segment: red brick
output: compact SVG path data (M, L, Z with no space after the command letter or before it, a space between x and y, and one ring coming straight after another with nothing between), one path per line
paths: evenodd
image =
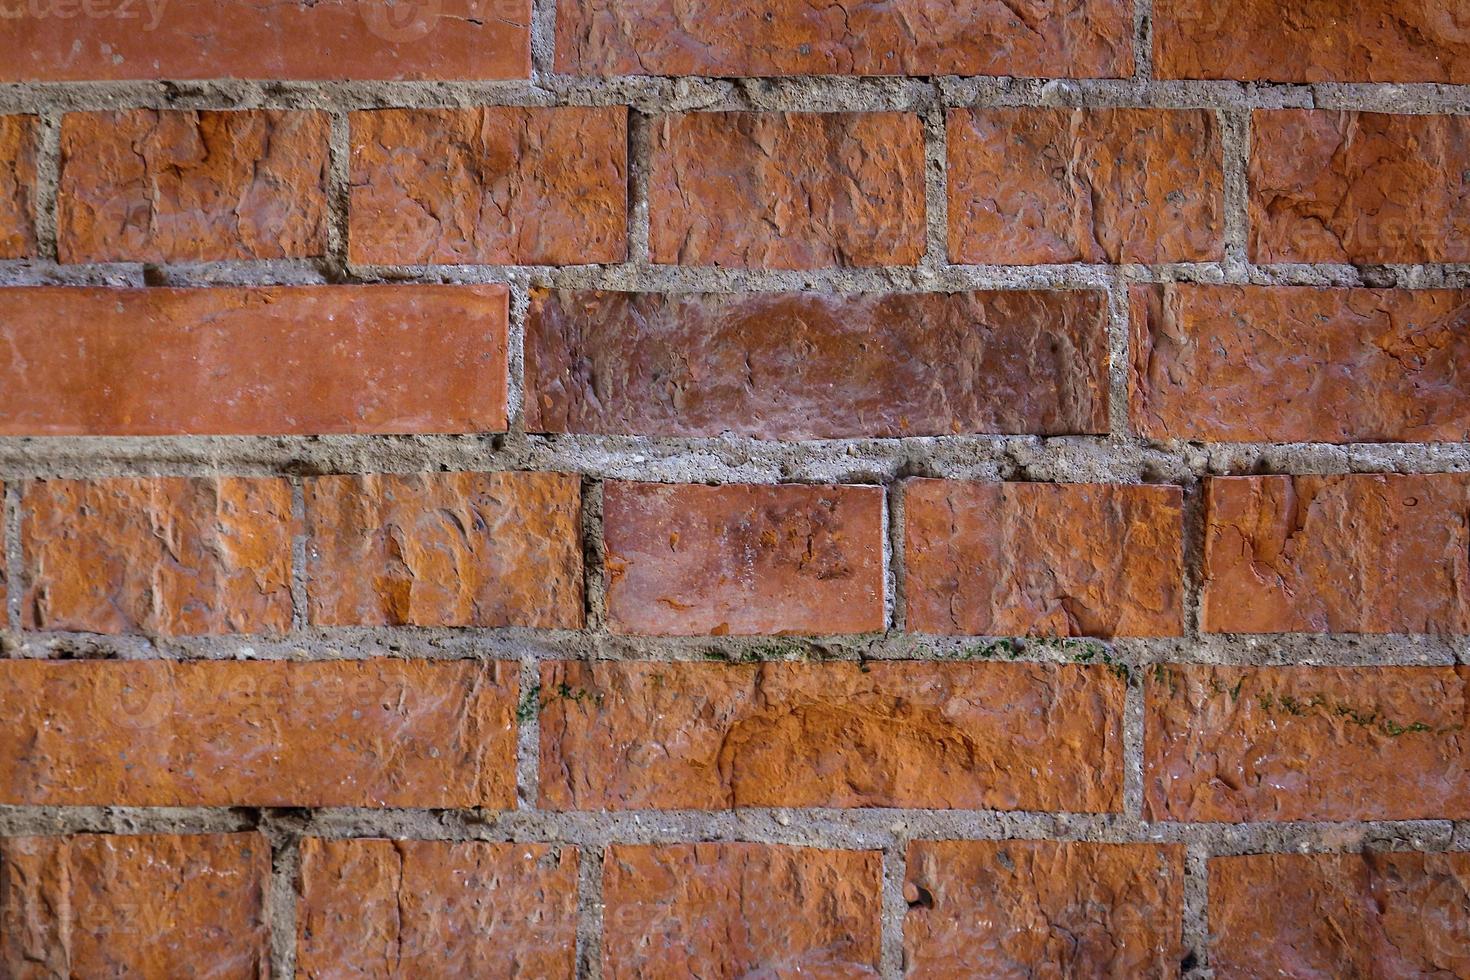
M243 78L265 80L505 79L530 77L530 0L447 0L394 6L393 0L284 0L278 3L218 3L213 0L151 0L135 3L104 1L67 14L57 4L41 4L48 16L12 16L0 21L0 82Z
M815 439L972 433L1103 434L1108 428L1107 328L1105 296L1091 290L831 295L815 293L683 294L535 290L532 296L526 339L527 427L533 431L708 437L732 434L769 439Z
M475 661L363 660L298 663L279 661L66 661L0 660L0 702L12 706L0 736L0 804L146 806L380 806L446 808L507 808L514 804L516 665Z
M1361 854L1262 854L1213 858L1208 863L1210 902L1211 964L1218 978L1281 976L1359 977L1470 977L1470 855L1463 853L1365 853Z
M849 113L709 112L665 116L654 120L649 193L651 259L656 263L782 269L913 264L925 253L924 137L918 116L895 112Z
M1470 83L1470 47L1461 0L1422 0L1410 4L1395 0L1231 0L1157 0L1152 12L1155 76L1162 79L1215 78L1249 81L1309 82L1427 82Z
M298 258L322 255L326 246L326 195L330 122L326 113L273 110L229 111L167 111L140 109L129 111L67 114L62 122L60 186L58 196L58 250L62 262L142 261L163 262Z
M1147 438L1207 441L1346 442L1470 440L1470 396L1461 377L1470 346L1470 290L1327 289L1308 287L1172 285L1131 287L1132 359L1130 416L1134 429Z
M1207 482L1204 575L1200 626L1207 632L1272 633L1295 632L1374 633L1470 633L1470 480L1469 474L1361 474L1340 476L1271 476L1213 479Z
M258 980L269 973L268 889L271 866L271 845L258 833L187 836L80 835L67 837L14 837L0 840L0 974L15 978L68 977L208 977L223 980Z
M1122 802L1121 718L1126 685L1105 668L1067 665L898 662L740 665L595 661L543 665L540 728L541 804L549 809L720 809L742 807L906 807L1015 810L1116 811Z
M34 257L36 253L35 221L36 153L39 136L38 118L34 116L0 115L0 259L17 259Z
M1000 841L916 841L908 845L906 895L909 905L904 921L905 976L916 978L946 978L963 976L1018 977L1032 975L1038 964L1045 964L1049 975L1072 977L1178 977L1182 950L1183 846L1120 845L1004 839Z
M333 977L421 977L444 976L571 978L575 975L577 911L577 849L536 844L364 839L328 840L307 837L301 844L300 898L297 910L297 975L304 980Z
M283 633L291 627L291 540L295 529L289 484L278 478L131 478L35 481L24 489L20 531L26 586L22 605L25 628L173 635L236 633Z
M747 843L699 843L655 846L614 845L608 849L604 862L603 975L611 980L659 980L692 977L877 977L880 953L881 855L876 851L844 851Z
M985 75L1123 77L1133 74L1131 6L1119 0L1075 0L1064 5L936 4L905 0L891 3L818 7L796 0L776 0L755 4L716 0L701 4L695 17L671 0L560 0L557 6L556 70L583 75L633 74L751 76L814 75Z
M1463 819L1470 815L1470 756L1465 728L1470 712L1470 667L1268 668L1159 666L1147 674L1145 717L1145 814L1149 820L1238 822L1249 821Z
M884 629L883 490L877 487L790 485L762 486L707 486L609 482L604 492L608 624L614 632L652 635L829 634L876 632Z
M1249 178L1251 258L1258 262L1418 263L1470 261L1470 118L1439 115L1403 115L1294 109L1253 113Z
M995 635L1177 636L1183 629L1182 494L1178 487L1024 483L990 484L918 479L904 485L907 628L924 633Z
M388 286L222 287L205 289L32 287L0 289L0 435L88 435L418 433L499 431L506 428L506 342L508 294L504 286L399 285Z
M391 264L437 263L520 264L613 263L626 258L626 107L496 108L383 110L352 113L350 252L353 262Z
M307 589L311 622L318 625L517 626L578 629L583 623L580 481L575 476L551 473L457 473L449 474L331 476L305 481L308 571Z
M948 182L949 260L980 264L1100 262L1190 262L1223 258L1223 178L1221 141L1212 112L1206 110L989 108L948 111Z

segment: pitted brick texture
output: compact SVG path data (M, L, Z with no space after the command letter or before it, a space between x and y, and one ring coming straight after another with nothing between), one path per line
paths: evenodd
M24 115L0 115L0 260L34 257L37 247L35 229L36 157L39 129L37 117Z

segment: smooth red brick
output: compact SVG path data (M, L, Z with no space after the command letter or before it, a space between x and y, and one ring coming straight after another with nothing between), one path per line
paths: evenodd
M614 845L606 851L603 873L603 975L609 979L672 980L690 977L870 977L879 975L882 858L878 851L846 851L747 843L698 843L654 846Z
M365 839L327 840L309 837L302 841L297 922L297 976L307 980L341 977L422 977L447 976L570 978L575 975L577 911L577 848L534 844Z
M518 626L576 629L583 624L580 480L572 475L549 473L437 473L412 475L326 476L305 481L309 615L315 625Z
M61 262L170 262L299 258L323 255L326 248L327 175L330 122L327 113L281 110L213 111L136 109L128 111L66 114L61 127L61 167L58 197L58 249Z
M334 806L456 808L508 808L514 804L516 665L497 662L381 659L301 663L278 661L0 661L0 702L12 707L0 735L0 804L144 806Z
M671 0L560 0L557 6L556 67L559 72L587 75L629 74L751 76L814 75L975 75L1125 77L1133 74L1131 6L1119 0L1081 0L1025 7L995 3L926 3L916 0L821 7L796 0L771 0L757 4L718 0L701 3L696 16Z
M1357 474L1340 476L1272 476L1211 479L1207 484L1201 628L1208 632L1269 633L1298 632L1371 633L1470 633L1470 474Z
M10 16L0 21L0 82L39 82L238 78L266 80L400 79L467 80L525 78L530 74L530 0L434 0L394 4L394 0L247 0L223 4L210 0L101 0L86 7L30 2L24 9L40 8L46 16Z
M1212 111L1203 110L1006 108L952 109L948 114L948 248L950 261L975 264L1140 262L1145 263L1209 261L1223 258L1223 177L1221 141Z
M923 131L918 116L905 113L702 112L663 116L653 121L649 198L651 256L654 263L783 269L912 264L926 251Z
M874 632L884 629L883 492L879 487L791 485L759 486L717 486L608 482L603 493L607 620L613 632L652 635L833 634Z
M1133 286L1131 292L1132 355L1130 417L1136 431L1147 438L1250 442L1470 441L1470 394L1462 377L1470 349L1470 290L1421 290L1168 284Z
M963 976L1016 977L1033 975L1039 963L1057 977L1177 978L1182 954L1182 898L1184 878L1184 848L1179 845L1122 845L1042 841L919 841L909 844L905 890L909 908L904 920L904 959L908 978L947 978Z
M1192 78L1290 82L1427 82L1470 83L1470 42L1462 0L1359 0L1349 3L1342 0L1157 0L1152 11L1154 71L1160 79Z
M39 136L38 118L34 116L0 115L0 259L21 259L35 256L37 247L35 232L36 153Z
M1261 854L1213 858L1208 863L1210 907L1211 965L1219 979L1282 976L1403 978L1470 976L1470 853L1371 853L1357 854Z
M1409 115L1291 109L1253 113L1249 178L1251 259L1257 262L1343 262L1364 263L1470 262L1470 118L1442 115Z
M1145 815L1149 820L1238 822L1247 821L1463 819L1470 815L1470 747L1465 724L1470 715L1470 667L1264 668L1160 665L1147 673L1145 720Z
M0 839L0 974L14 978L71 977L207 977L222 980L259 980L269 973L268 893L272 851L265 837L256 833L174 836L79 835L66 837L15 837Z
M626 107L494 107L463 109L393 109L352 113L350 252L353 262L389 264L561 264L621 262L626 256L627 114Z
M33 481L23 489L20 530L25 580L22 620L26 629L177 635L236 633L283 633L291 627L291 542L295 529L289 484L280 478L130 478Z
M907 628L918 632L981 635L1177 636L1183 630L1182 494L1178 487L1094 484L984 483L916 479L904 485Z
M902 807L1113 812L1121 806L1123 681L1104 668L1068 665L905 662L724 664L593 661L543 665L541 676L544 707L540 715L541 804L555 810L718 809L745 807Z
M0 435L252 435L356 433L397 434L501 431L506 428L506 343L508 296L505 286L386 285L118 289L61 287L14 287L0 290Z
M731 434L770 439L814 439L954 434L976 432L1058 434L1107 432L1108 357L1105 295L1092 290L830 295L817 293L683 294L535 290L526 333L526 424L531 431L710 437Z

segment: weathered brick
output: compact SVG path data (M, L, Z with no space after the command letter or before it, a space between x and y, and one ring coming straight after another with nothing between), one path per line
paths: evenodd
M793 485L757 486L708 486L609 482L604 489L607 621L614 632L659 635L810 633L829 634L875 632L884 628L883 491L877 487Z
M530 77L530 0L437 0L427 3L395 4L394 0L297 0L221 4L213 0L102 0L82 8L60 3L30 2L29 9L40 9L44 15L13 15L0 20L0 82L241 78L267 80L505 79Z
M747 843L699 843L654 846L612 845L606 853L603 876L603 975L609 979L770 976L877 977L880 953L881 855L876 851L846 851Z
M812 439L938 435L975 432L1056 434L1105 433L1108 427L1107 333L1105 296L1091 290L829 295L815 293L683 294L534 290L526 335L527 427L533 431L707 437L732 434L771 439Z
M1099 262L1185 262L1223 258L1223 179L1221 142L1212 111L1201 110L1014 108L953 109L948 112L948 248L950 261L983 264Z
M1182 945L1183 847L1016 840L990 841L920 841L908 845L904 934L906 977L923 978L1029 976L1042 963L1050 975L1072 977L1178 977Z
M36 154L39 129L37 116L0 115L0 259L17 259L33 257L36 253L35 220Z
M124 289L57 287L13 287L0 290L0 435L85 435L423 433L496 431L506 429L506 339L508 303L506 286L391 285Z
M0 839L0 975L16 978L66 977L208 977L223 980L257 980L269 974L269 943L266 896L271 868L271 847L264 836L254 833L175 836L80 835L65 837L15 837Z
M453 973L461 976L567 978L575 976L577 909L577 848L535 844L366 839L328 840L308 837L302 842L297 923L297 975L305 980L334 977L432 977Z
M1170 284L1131 287L1132 356L1130 414L1134 429L1147 438L1210 441L1304 441L1335 442L1470 440L1470 396L1461 376L1470 351L1470 290L1419 290Z
M61 174L57 201L59 258L64 262L142 261L153 262L296 258L322 255L326 246L326 192L330 122L325 112L279 110L213 111L136 109L128 111L66 114L61 127Z
M729 0L702 3L696 17L671 0L563 0L557 4L556 70L583 75L641 74L746 76L821 75L977 75L1123 77L1133 74L1131 6L1119 0L1070 0L1066 3L1022 8L997 4L931 4L919 0L815 7L800 0L774 0L756 5Z
M1150 820L1241 821L1460 819L1470 816L1470 759L1465 726L1470 714L1470 667L1258 668L1160 665L1147 675L1145 721L1145 813Z
M1261 854L1215 858L1208 862L1210 904L1211 964L1217 977L1450 977L1470 976L1470 853L1377 853L1356 854Z
M393 264L416 263L559 264L620 262L626 257L627 115L626 107L493 107L465 109L394 109L352 113L350 255L354 262Z
M1291 109L1253 113L1249 179L1251 258L1258 262L1343 262L1364 263L1470 262L1470 118L1442 115L1410 115Z
M553 473L456 473L448 474L332 476L308 479L305 484L309 615L316 625L517 626L578 629L583 622L580 482L576 476Z
M1178 636L1183 630L1182 493L1177 487L916 480L905 483L905 549L908 628L917 632L980 635Z
M923 132L918 116L905 113L702 112L665 116L654 120L649 182L650 250L655 263L787 269L916 263L926 249Z
M541 804L552 809L721 809L735 807L914 807L1085 811L1116 811L1122 800L1121 718L1126 685L1105 668L1070 665L897 662L741 665L596 661L543 665L540 737Z
M7 724L0 729L0 804L146 806L287 806L510 807L514 802L516 665L497 662L387 660L281 661L0 661L0 702L9 706Z
M29 629L180 635L235 633L282 633L291 627L291 537L295 530L289 486L285 480L268 478L200 477L33 481L24 489L20 529L25 581L22 624Z
M1201 628L1208 632L1470 633L1470 475L1460 474L1354 474L1337 476L1267 476L1211 479L1207 484Z

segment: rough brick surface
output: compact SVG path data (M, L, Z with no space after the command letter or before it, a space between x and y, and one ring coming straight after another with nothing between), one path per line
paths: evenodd
M912 264L925 250L924 150L922 126L917 115L894 112L843 113L709 112L665 116L653 119L649 185L650 247L654 263L784 269Z
M1212 78L1288 82L1427 82L1470 83L1470 37L1461 0L1423 0L1413 3L1379 0L1346 3L1341 0L1156 0L1153 10L1154 64L1157 78Z
M139 3L94 3L80 8L32 3L13 8L17 13L0 21L0 49L10 56L0 62L0 82L240 78L272 80L349 79L495 79L528 77L530 69L530 0L438 0L428 3L395 4L392 0L285 0L276 4L236 0L153 0Z
M39 128L37 116L0 115L0 260L33 257L36 251L35 217L36 154Z
M1212 632L1470 633L1470 476L1459 474L1360 474L1339 476L1270 476L1208 480L1201 629Z
M308 838L302 842L297 919L297 976L309 980L343 977L431 977L455 973L461 976L567 978L575 976L577 897L577 849L537 844L392 840L327 840Z
M1216 260L1223 256L1223 181L1221 140L1212 112L1202 110L987 108L948 111L948 249L951 262L992 264L1095 262L1182 262Z
M1315 441L1335 443L1385 441L1462 441L1470 439L1470 395L1464 375L1470 352L1470 290L1341 289L1175 284L1131 287L1132 358L1130 415L1134 429L1147 438L1210 441Z
M604 860L603 975L611 980L672 980L689 977L877 977L880 951L881 855L875 851L842 851L748 843L702 843L655 846L613 845Z
M314 478L305 482L309 616L313 624L331 626L360 625L581 627L583 619L580 484L576 476L550 473L457 473L453 474L337 476Z
M556 70L578 74L724 75L990 75L1108 77L1126 76L1133 71L1131 7L1120 0L1071 0L1058 4L1019 6L993 1L960 4L936 4L905 0L893 3L816 6L797 0L773 0L757 4L720 0L702 4L696 17L672 0L563 0L557 5Z
M1251 258L1258 262L1420 263L1470 261L1470 118L1441 115L1411 115L1291 109L1253 113L1249 179Z
M65 837L11 837L0 840L0 973L15 978L68 977L207 977L222 980L261 980L269 974L267 889L271 868L271 847L265 836L253 833L215 835L165 836L80 835Z
M34 481L24 488L20 528L24 567L23 624L29 629L76 630L109 634L142 632L169 635L284 632L291 626L291 537L295 530L289 485L281 478L130 478Z
M508 295L505 286L330 286L194 289L4 288L0 294L0 435L93 435L413 433L498 431L506 429L506 342Z
M62 262L144 261L149 262L295 258L321 255L325 251L329 118L326 113L275 110L227 111L165 111L142 109L130 111L68 114L62 119L61 172L58 199L58 250Z
M1001 291L948 294L668 294L562 290L533 292L526 342L527 427L533 431L709 437L730 434L770 439L813 439L957 434L976 432L1063 434L1107 431L1107 341L1105 295L1094 291Z
M1145 815L1152 820L1229 821L1464 819L1470 815L1470 751L1466 728L1470 667L1264 668L1159 665L1147 673L1145 721Z
M1456 977L1470 975L1470 853L1389 853L1349 854L1259 854L1216 858L1209 861L1211 960L1216 977L1312 976L1335 977Z
M1072 977L1178 977L1181 954L1183 850L1181 846L1118 845L1010 840L1002 841L917 841L909 845L905 888L908 910L903 923L906 977L945 978L962 976L1013 977L1034 976L1041 965L1049 975Z
M884 628L883 492L877 487L788 485L719 487L611 482L604 494L608 625L616 632L661 635L808 633L831 634L874 632Z
M620 107L397 109L352 113L350 255L354 262L394 264L415 263L552 264L621 262L626 256L627 109Z
M1123 682L1105 669L1079 666L897 662L746 665L600 662L543 665L540 729L542 805L554 809L718 809L732 807L912 807L1087 811L1115 811L1121 803Z
M151 806L288 806L509 807L514 801L516 666L475 661L373 660L302 663L281 662L56 661L0 660L0 702L10 706L8 723L0 730L0 804Z
M1182 494L1176 487L1019 483L997 484L918 479L905 484L905 540L907 627L916 632L982 635L1174 636L1183 632Z

